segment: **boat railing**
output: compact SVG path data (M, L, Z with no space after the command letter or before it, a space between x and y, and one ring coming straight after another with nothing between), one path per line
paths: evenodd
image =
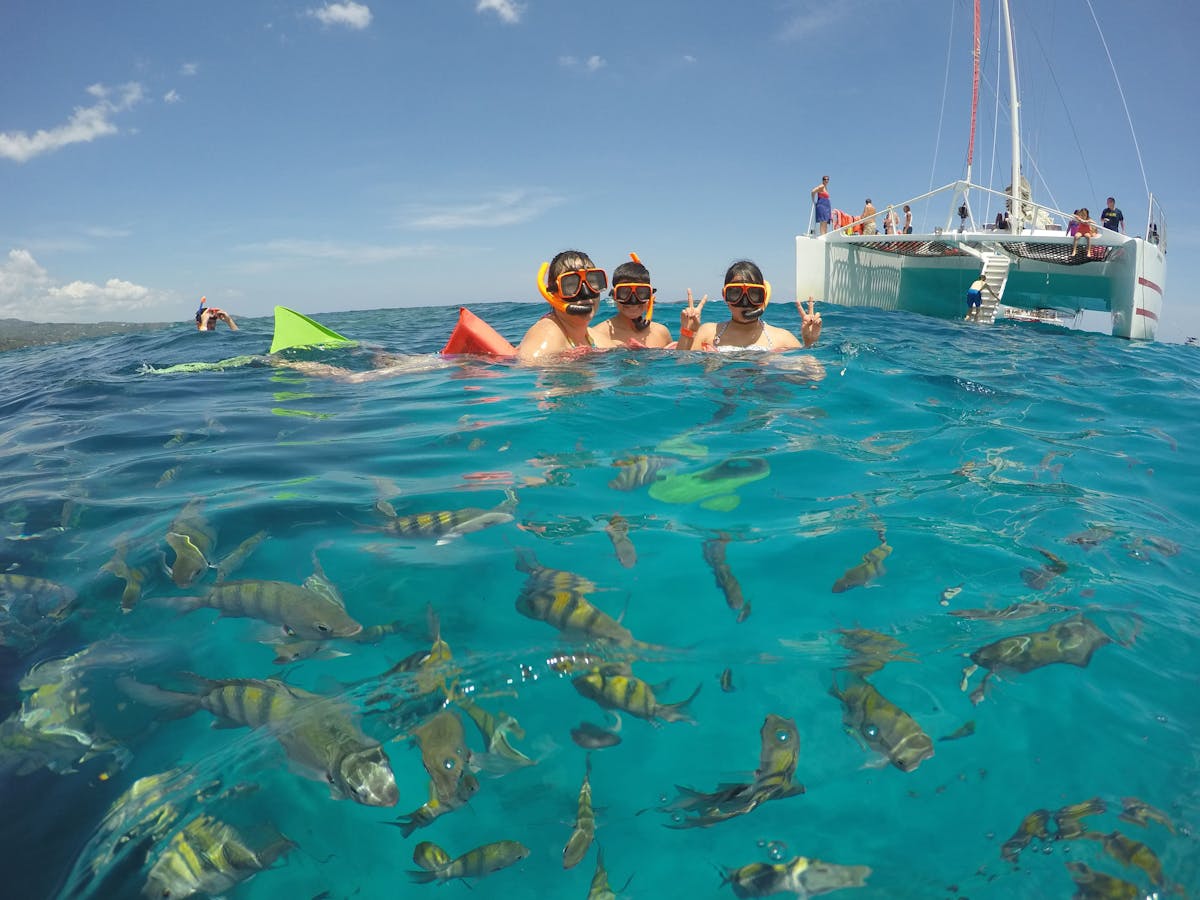
M1146 239L1149 243L1156 244L1160 247L1161 252L1165 255L1167 250L1167 224L1165 214L1155 196L1151 194L1149 198L1149 207L1146 231Z

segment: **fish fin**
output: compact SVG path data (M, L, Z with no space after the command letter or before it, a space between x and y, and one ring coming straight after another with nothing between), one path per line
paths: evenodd
M527 574L532 574L542 568L538 562L536 557L533 551L523 548L518 548L515 550L516 556L516 566L517 570Z
M427 884L437 880L438 876L437 872L421 870L409 870L408 875L413 882L419 884Z
M190 715L200 708L200 698L196 695L183 692L170 691L157 686L140 682L130 676L121 675L115 681L116 685L123 694L145 705L163 712L171 718L182 718Z
M701 691L703 684L699 684L687 699L660 707L656 714L663 720L673 722L685 722L696 725L696 720L687 712L687 708Z

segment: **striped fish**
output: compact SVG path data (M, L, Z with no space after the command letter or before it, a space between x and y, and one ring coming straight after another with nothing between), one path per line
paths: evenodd
M417 883L427 883L457 879L481 878L510 866L528 857L530 850L518 842L505 840L480 846L446 863L431 869L409 872L410 878ZM447 854L439 847L433 844L431 849L426 849L419 865L427 865Z
M615 514L609 518L605 530L611 541L619 562L624 568L631 568L637 563L637 552L629 536L629 522L620 514Z
M168 570L177 587L190 587L209 567L209 561L214 552L216 541L216 532L202 516L204 498L196 498L189 501L168 527L166 541L175 553L175 558Z
M586 758L586 768L578 799L576 823L563 852L563 869L571 869L580 862L592 843L595 831L595 816L592 808L590 778L591 766L590 753Z
M848 570L835 582L831 592L840 593L855 587L863 586L885 572L883 562L891 553L893 548L887 544L884 535L880 533L880 544L862 556L862 562Z
M439 545L454 538L492 526L513 521L513 510L516 506L516 495L511 491L506 491L506 500L492 509L469 507L461 509L436 511L405 515L397 515L389 503L381 500L376 507L389 518L384 530L399 536L436 538Z
M193 819L172 837L167 847L151 867L143 893L146 897L163 898L187 897L200 893L211 895L224 893L259 872L270 867L275 860L295 847L294 842L276 833L272 840L259 850L252 850L231 826L205 814Z
M718 587L722 590L729 608L735 612L737 623L744 622L751 612L751 607L744 599L740 584L727 563L725 557L725 551L729 538L723 535L718 538L705 541L703 547L703 556L713 572Z
M214 680L192 675L193 692L169 691L122 677L116 682L125 693L149 705L173 711L175 715L187 715L202 707L221 720L252 728L267 727L284 748L290 760L307 776L329 784L334 797L347 797L367 806L394 806L398 800L398 792L390 763L379 742L367 736L353 721L346 705L275 680L234 679Z
M35 625L46 619L62 620L76 600L76 593L71 589L50 580L17 574L0 574L0 626L6 618L25 625Z
M904 772L914 771L923 761L934 755L932 741L911 716L886 698L872 685L859 675L853 675L845 680L844 687L835 682L830 693L843 702L843 721L848 730L868 746L885 755L891 763Z
M610 488L622 491L632 491L658 480L658 473L673 461L668 458L659 456L638 455L614 461L613 465L619 467L620 471L616 477L607 483Z
M336 637L351 637L362 631L362 625L350 617L343 606L330 597L287 582L259 580L241 580L219 583L202 596L165 598L162 602L179 607L186 613L202 607L218 609L223 617L248 617L280 625L289 636L321 640Z
M575 573L542 567L530 551L517 550L517 569L529 575L516 602L517 611L530 618L548 623L569 637L582 640L604 640L620 646L647 646L635 640L631 632L610 616L592 605L585 595L598 589L592 581Z
M579 693L606 708L624 711L648 721L684 722L695 724L695 720L686 711L688 706L700 691L701 685L685 700L670 704L659 704L651 686L644 681L631 674L616 674L599 669L573 679L573 684Z

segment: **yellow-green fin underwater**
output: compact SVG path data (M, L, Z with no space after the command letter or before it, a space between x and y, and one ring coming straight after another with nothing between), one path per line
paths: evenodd
M730 509L737 505L737 499L733 492L742 485L765 478L770 472L769 463L764 459L753 457L731 457L714 466L688 473L668 475L651 485L649 493L652 498L663 502L680 504L701 501L709 501L705 507L718 510Z
M324 346L339 344L354 344L354 341L299 313L286 307L276 305L274 309L275 319L273 339L269 352L273 354L284 349L299 347Z

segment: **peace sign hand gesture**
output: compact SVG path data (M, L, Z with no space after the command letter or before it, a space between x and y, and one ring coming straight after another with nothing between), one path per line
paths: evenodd
M817 342L820 336L822 325L821 313L815 312L815 300L810 296L808 300L808 309L805 310L803 303L797 299L796 306L801 318L801 337L805 347L811 346Z
M688 302L686 307L681 310L680 329L680 343L685 344L685 348L690 346L696 332L700 326L702 310L708 298L706 293L698 304L694 303L690 287L687 291Z

